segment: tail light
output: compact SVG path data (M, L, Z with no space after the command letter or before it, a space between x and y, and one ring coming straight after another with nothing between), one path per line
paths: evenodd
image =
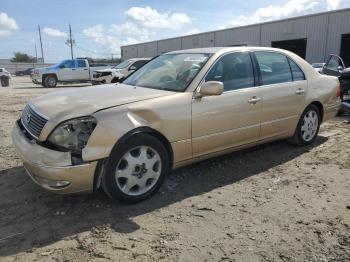
M340 82L337 87L337 90L336 97L341 97L341 89Z

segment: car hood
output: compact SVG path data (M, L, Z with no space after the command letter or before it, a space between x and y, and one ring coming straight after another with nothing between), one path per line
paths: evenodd
M115 72L120 71L118 69L114 69L108 68L110 69L106 69L94 70L94 72L102 73L103 72Z
M127 104L150 99L174 94L175 92L166 91L147 88L137 87L121 84L112 84L95 87L75 88L77 89L58 92L53 92L35 99L31 103L35 110L57 123L69 119L77 117L90 115L98 111L108 108Z
M51 65L53 66L45 67L37 68L33 69L33 71L42 72L48 71L54 69L58 68L57 67L57 65Z

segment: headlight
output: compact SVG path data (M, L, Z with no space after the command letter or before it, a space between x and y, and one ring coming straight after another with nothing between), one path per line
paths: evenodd
M48 139L49 142L57 146L71 151L78 152L82 150L86 145L90 136L95 128L97 123L96 119L93 117L83 117L81 118L73 119L62 123L58 126L55 129L51 134Z

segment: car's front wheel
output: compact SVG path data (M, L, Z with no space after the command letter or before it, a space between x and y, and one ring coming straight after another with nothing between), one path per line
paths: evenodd
M5 87L9 86L9 78L5 77L1 77L1 86Z
M302 146L306 146L312 144L315 140L319 131L321 120L320 112L317 106L310 104L304 111L299 121L297 128L293 137L291 140L291 142L297 145Z
M57 79L53 76L46 76L44 79L44 86L48 88L51 88L56 87L57 83Z
M108 160L105 173L102 179L103 187L107 194L114 199L129 202L138 202L144 200L153 194L158 191L163 182L165 177L170 172L169 157L167 151L164 145L156 138L147 134L136 134L126 141L114 148Z

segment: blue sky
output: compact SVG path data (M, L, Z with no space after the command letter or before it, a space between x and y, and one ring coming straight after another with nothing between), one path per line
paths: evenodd
M350 7L350 0L267 0L259 1L247 0L243 1L225 0L216 1L212 0L175 1L159 0L148 1L138 0L121 1L113 0L8 0L0 0L0 58L11 58L16 50L35 56L35 43L40 54L37 25L41 24L45 57L47 62L54 62L70 57L69 49L65 42L67 38L68 24L71 23L74 37L76 41L75 56L108 57L120 55L120 46L140 42L148 41L223 28L280 19L312 13Z

